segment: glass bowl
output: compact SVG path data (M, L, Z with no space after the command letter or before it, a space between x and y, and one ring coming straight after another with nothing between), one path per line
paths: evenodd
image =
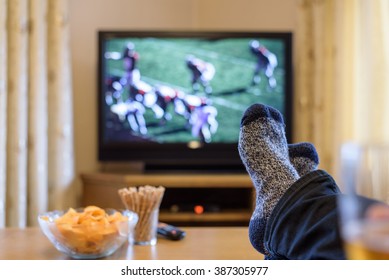
M111 255L127 241L132 238L134 228L138 220L138 215L132 211L126 210L121 211L112 209L104 209L93 206L75 209L71 208L66 211L61 211L57 210L41 214L37 217L41 230L54 246L59 251L75 259L93 259L102 258Z

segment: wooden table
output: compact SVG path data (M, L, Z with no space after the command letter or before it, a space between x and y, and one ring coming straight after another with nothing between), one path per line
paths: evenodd
M248 231L247 227L191 227L189 228L183 228L186 232L186 237L179 241L172 241L161 238L159 238L156 246L143 246L137 245L133 246L126 244L113 254L105 259L120 260L126 259L143 260L258 260L264 258L252 246L248 238ZM67 256L56 250L44 235L39 228L29 228L23 229L8 228L4 229L0 229L0 260L42 260L69 259Z

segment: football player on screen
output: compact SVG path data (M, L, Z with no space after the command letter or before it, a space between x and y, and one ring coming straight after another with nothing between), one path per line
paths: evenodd
M218 123L216 117L218 113L216 108L208 103L203 103L194 109L191 114L190 123L192 126L191 132L193 137L199 138L201 142L210 143L212 139L212 134L216 133L218 127Z
M210 86L210 82L213 78L215 74L215 67L210 63L202 60L192 55L188 55L186 58L186 64L191 73L192 77L191 81L192 87L194 94L200 90L200 86L202 86L206 94L212 94L212 87Z
M252 40L250 43L250 49L253 54L257 57L257 64L256 64L252 81L252 85L256 85L260 83L261 79L260 74L262 71L268 79L268 83L271 89L274 89L276 86L276 80L274 76L274 69L277 67L278 63L276 55L269 51L266 47L261 44L256 40Z
M126 102L121 101L112 105L110 108L112 113L116 114L121 122L127 121L132 131L137 132L143 135L147 135L147 131L146 122L144 116L146 110L144 106L140 102L128 99Z
M176 114L184 116L185 112L185 108L183 108L183 105L182 100L185 96L184 92L178 89L174 88L170 86L162 85L157 85L154 89L157 98L156 102L158 105L163 111L164 112L163 119L167 121L172 119L172 115L168 112L168 107L173 105L174 111Z
M122 98L123 86L120 81L121 77L117 76L108 76L105 80L105 88L106 86L105 95L105 100L107 105L109 106L120 101L121 101Z
M187 119L187 128L191 130L192 136L199 139L202 143L210 143L212 139L212 134L216 134L218 127L218 122L216 118L218 113L217 109L210 103L212 103L210 99L204 97L200 97L196 95L187 94L182 98L179 99L177 105L182 104L176 108L178 112Z
M106 52L105 55L105 59L122 60L123 62L123 68L125 73L124 74L121 80L121 84L124 86L130 86L136 78L140 75L139 71L136 66L137 62L139 59L139 55L135 50L135 46L132 42L128 42L124 48L122 53L116 52Z

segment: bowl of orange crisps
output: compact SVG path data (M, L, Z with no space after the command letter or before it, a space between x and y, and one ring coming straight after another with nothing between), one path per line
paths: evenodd
M70 208L66 211L53 211L42 214L38 216L38 221L42 231L55 247L61 252L75 259L93 259L102 258L111 255L125 243L132 235L136 224L138 220L138 215L131 211L125 210L121 211L112 209L103 209L96 206L87 206L89 207L75 209Z

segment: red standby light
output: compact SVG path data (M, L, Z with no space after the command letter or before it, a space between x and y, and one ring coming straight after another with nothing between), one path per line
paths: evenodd
M195 207L194 205L194 213L197 214L202 214L204 211L204 207L200 205L196 205Z

